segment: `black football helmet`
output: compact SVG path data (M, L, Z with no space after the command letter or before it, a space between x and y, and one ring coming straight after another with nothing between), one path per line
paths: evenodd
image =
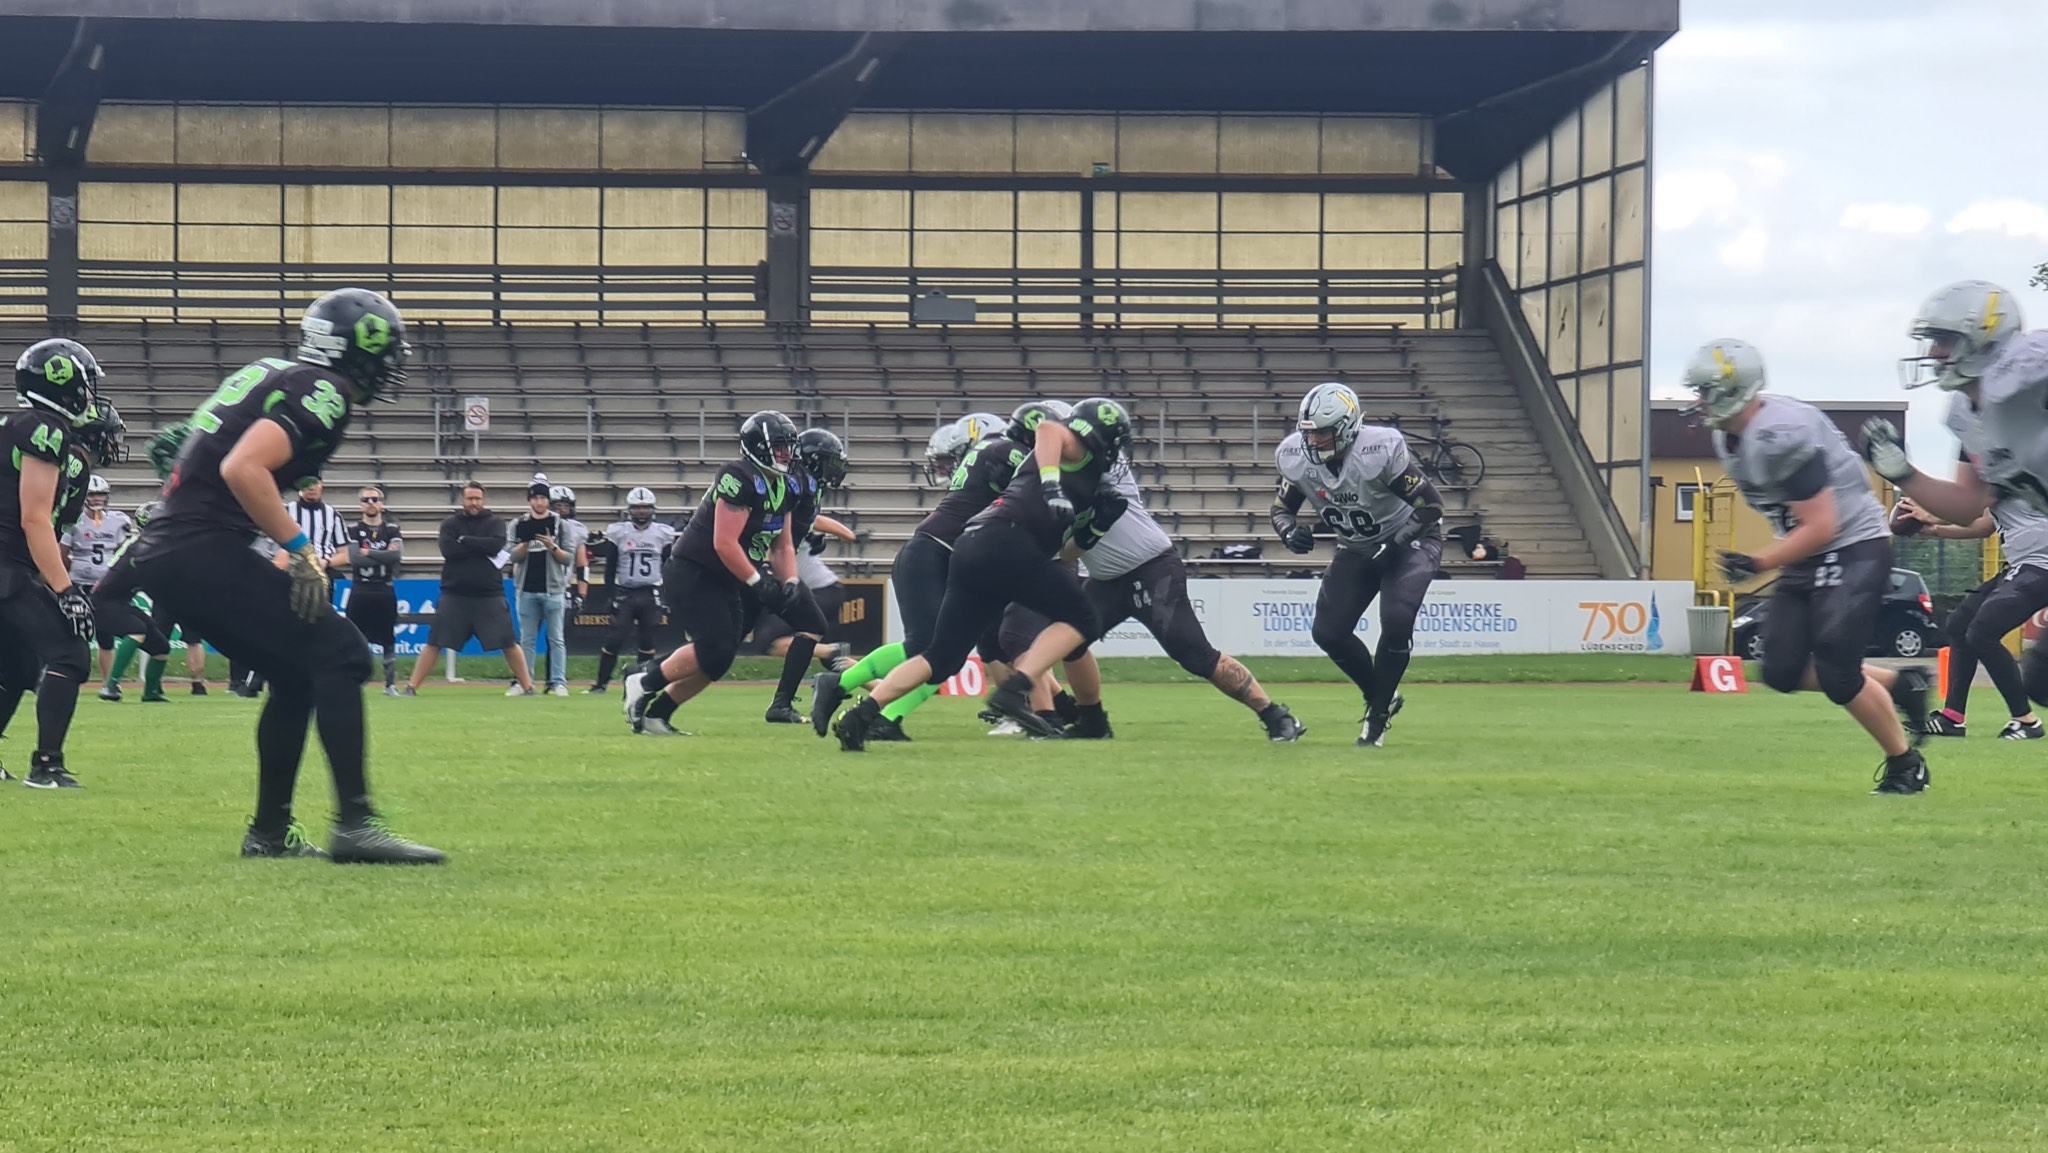
M1035 400L1021 405L1013 411L1008 427L1008 437L1028 447L1035 446L1035 429L1044 420L1065 420L1073 413L1068 405L1058 400Z
M793 458L798 438L797 426L788 418L777 411L765 410L749 416L740 428L740 443L743 455L758 467L779 474L786 474Z
M839 489L843 485L848 469L847 453L843 443L838 436L822 428L809 428L798 435L795 453L805 470L817 483L821 492Z
M102 370L91 352L78 342L59 337L35 343L21 355L16 364L17 405L21 407L35 407L63 416L74 427L83 426L91 416L103 376Z
M96 467L127 462L131 457L125 438L127 427L112 402L101 400L95 403L93 415L75 433L79 443L92 457Z
M168 479L185 444L192 432L191 424L184 422L177 422L157 432L146 442L145 451L152 469L160 480Z
M335 369L364 392L364 400L396 399L407 378L405 365L412 351L405 338L405 325L399 310L385 297L366 290L350 288L333 291L317 299L307 309L301 321L302 340L295 358L300 362Z
M1073 406L1070 416L1076 426L1085 421L1091 430L1081 437L1092 453L1110 460L1128 456L1134 437L1130 415L1121 403L1105 397L1083 399Z

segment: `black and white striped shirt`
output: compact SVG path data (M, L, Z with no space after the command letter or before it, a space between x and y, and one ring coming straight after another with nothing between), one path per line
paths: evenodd
M301 531L305 532L315 548L317 556L324 562L334 551L346 549L349 540L348 526L334 508L322 501L311 505L295 499L286 503L286 508Z

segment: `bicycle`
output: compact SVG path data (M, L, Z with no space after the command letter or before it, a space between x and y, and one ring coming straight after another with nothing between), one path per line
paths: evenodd
M1428 435L1403 431L1410 442L1411 454L1426 477L1440 489L1467 490L1477 487L1485 474L1485 462L1483 455L1476 447L1445 435L1451 419L1433 411L1428 417L1431 427Z

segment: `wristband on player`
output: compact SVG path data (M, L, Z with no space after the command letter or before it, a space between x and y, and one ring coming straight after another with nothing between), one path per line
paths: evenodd
M289 541L284 543L283 547L286 552L295 552L305 547L310 543L308 535L302 530Z
M751 575L747 582L748 587L758 586L762 581L762 574L756 569Z
M1061 469L1057 466L1046 466L1039 470L1040 483L1049 485L1058 483L1061 478Z

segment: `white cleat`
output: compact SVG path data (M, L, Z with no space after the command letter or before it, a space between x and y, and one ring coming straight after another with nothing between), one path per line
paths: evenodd
M622 708L626 720L633 731L640 732L643 720L643 711L639 703L643 692L644 674L636 669L625 677L622 683Z
M1016 721L1005 718L986 734L991 737L1000 736L1024 735L1023 728Z
M679 736L687 734L675 729L662 719L651 717L643 717L635 730L642 735L665 736Z

